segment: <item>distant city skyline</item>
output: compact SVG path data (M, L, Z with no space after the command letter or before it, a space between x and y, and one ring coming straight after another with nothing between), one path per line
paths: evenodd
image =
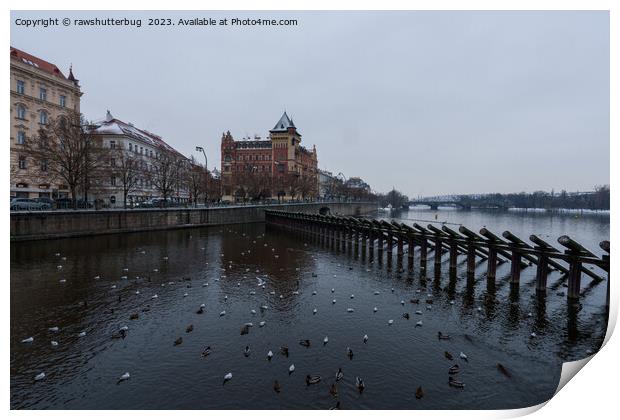
M108 109L115 117L158 134L185 155L203 159L195 150L197 145L206 148L210 168L219 167L221 133L230 130L235 139L256 135L265 136L285 110L293 118L307 148L317 147L319 168L366 180L375 191L386 192L393 186L411 197L453 194L534 191L591 191L595 185L610 184L609 83L609 13L604 11L570 12L206 12L12 12L11 45L57 65L67 75L70 64L82 87L81 109L88 120L103 120ZM298 19L297 27L146 27L148 17L193 18L230 16ZM83 28L73 27L26 28L15 24L15 18L38 18L45 17L93 18L122 17L143 19L142 28L116 27Z

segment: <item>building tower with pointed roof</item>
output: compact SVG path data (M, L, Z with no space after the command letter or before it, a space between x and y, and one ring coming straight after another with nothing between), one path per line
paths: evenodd
M317 168L317 157L316 146L311 150L301 146L301 136L292 119L285 111L269 133L268 140L262 140L257 136L239 141L235 141L230 133L223 134L221 143L222 175L222 195L224 200L236 201L263 198L314 198L318 193Z

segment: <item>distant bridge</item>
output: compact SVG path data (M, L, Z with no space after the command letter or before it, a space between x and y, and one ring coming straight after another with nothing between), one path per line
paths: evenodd
M447 199L443 200L429 199L423 199L419 200L412 200L407 203L411 206L422 205L429 206L433 210L437 210L439 206L448 207L454 207L465 210L471 210L472 208L485 209L497 209L506 210L511 206L507 203L500 203L492 201L480 200L461 200Z

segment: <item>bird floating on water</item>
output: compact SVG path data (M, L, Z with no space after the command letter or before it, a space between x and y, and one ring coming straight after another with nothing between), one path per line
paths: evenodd
M77 334L79 335L76 336L81 337L83 337L87 334L85 333L87 332L83 331Z
M276 379L273 386L273 388L276 393L280 393L281 389L281 387L278 381Z
M378 311L377 307L374 307L373 310L373 312L377 312Z
M353 308L347 308L347 312L351 313L355 311L354 310Z
M323 343L325 346L328 342L328 336L325 336L323 342Z
M313 310L313 314L316 314L317 313L317 309L315 307Z
M406 320L410 319L410 316L408 312L406 312L402 314L403 318L408 319Z
M267 359L270 360L271 360L273 356L273 353L270 349L267 354Z
M54 333L59 331L59 327L55 326L56 327L52 327L48 328L48 331L53 332L54 332Z
M227 373L224 377L224 379L223 384L224 384L228 381L232 379L232 373L231 372Z
M360 394L362 393L365 388L365 385L363 381L360 377L356 377L356 386Z
M178 346L178 345L182 344L183 340L183 339L184 338L180 337L176 339L173 344L174 346Z
M462 382L457 380L451 376L449 378L448 384L449 382L449 386L459 388L464 388L465 386L466 385Z
M35 381L43 380L46 376L44 372L40 372L42 373L37 374L34 378Z
M221 317L225 315L226 315L226 311L224 310L220 312L219 316Z
M451 375L458 373L460 370L460 368L458 364L454 364L451 368L450 366L448 373Z
M453 360L453 356L450 352L446 351L444 351L444 355L446 359L451 360Z
M507 377L510 378L511 376L510 372L500 363L497 363L497 367L500 372Z
M344 375L341 368L339 368L335 378L336 382L340 381L343 377Z
M353 359L353 352L351 348L349 347L347 347L347 355L351 361L352 357Z
M441 340L447 340L451 339L450 335L444 335L440 330L438 333L438 339Z
M20 341L23 343L30 343L34 341L33 337L30 337L26 338Z
M281 354L287 357L289 356L289 351L288 347L284 346L281 346L280 349Z
M421 386L419 386L416 391L415 394L416 399L420 399L424 396L424 392Z
M52 347L53 346L58 346L58 342L53 340L51 342Z
M363 342L366 343L367 343L368 339L368 335L365 334L363 337Z
M303 339L299 341L299 344L305 347L309 347L310 345L310 340L306 339Z
M321 377L317 375L306 375L306 379L305 379L307 386L308 386L312 384L316 384L320 382L321 381Z
M266 323L265 321L261 321L259 324L259 327L264 327Z
M189 324L191 325L187 326L186 331L186 333L192 332L194 328L193 324Z
M422 320L421 320L417 322L415 326L418 327L424 326L423 325L423 324Z
M468 361L468 356L461 351L459 356L460 358L466 360L464 361Z
M126 372L120 376L117 382L117 384L127 380L130 379L130 375L129 372Z
M394 319L390 319L389 321L388 319L388 325L392 325L394 321L392 320Z
M208 356L211 352L211 348L210 346L206 346L201 355L203 358Z
M246 346L244 350L244 355L245 357L249 357L250 355L250 347L248 346Z
M291 364L289 368L289 375L290 375L294 372L295 368L294 364Z
M330 388L330 394L335 398L339 397L338 396L338 393L337 388L335 383L333 383Z

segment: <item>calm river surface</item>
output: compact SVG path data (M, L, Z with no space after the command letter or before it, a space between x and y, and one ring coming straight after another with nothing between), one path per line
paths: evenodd
M475 282L467 283L462 262L457 279L424 280L418 271L400 267L395 254L393 264L373 262L327 248L293 233L255 224L20 243L11 244L11 408L44 409L226 409L331 408L339 401L341 409L378 409L519 408L549 400L557 387L562 362L583 358L600 347L606 329L604 283L591 288L579 304L569 306L559 293L565 290L556 272L550 276L548 297L543 302L534 295L535 266L524 270L519 288L510 288L507 264L500 266L496 286L486 284L484 263L479 266ZM461 223L475 230L485 225L499 235L505 228L522 237L536 232L553 244L558 235L569 234L599 255L598 241L609 238L609 216L554 215L508 212L501 213L414 210L392 214L407 223L414 219ZM448 369L456 363L461 367L455 377L466 385L463 389L448 386ZM337 384L337 398L329 393L339 367L345 375ZM322 376L319 384L305 385L307 374ZM364 380L365 390L360 394L355 385L356 375ZM124 325L128 327L125 338L113 338ZM247 322L254 324L245 336L239 333ZM451 340L438 340L438 331L451 336ZM282 345L289 346L288 358L279 352ZM425 395L419 400L414 395L420 385ZM509 377L496 368L498 362L506 367ZM125 371L130 373L130 379L117 383ZM301 339L311 340L309 348L298 344ZM277 394L272 387L276 379L282 388ZM205 357L200 356L208 345L212 351ZM232 379L223 384L224 376L231 371ZM43 371L46 376L41 381L33 379ZM347 357L347 346L353 350L353 358ZM204 303L204 314L196 313ZM455 357L447 361L445 351Z

